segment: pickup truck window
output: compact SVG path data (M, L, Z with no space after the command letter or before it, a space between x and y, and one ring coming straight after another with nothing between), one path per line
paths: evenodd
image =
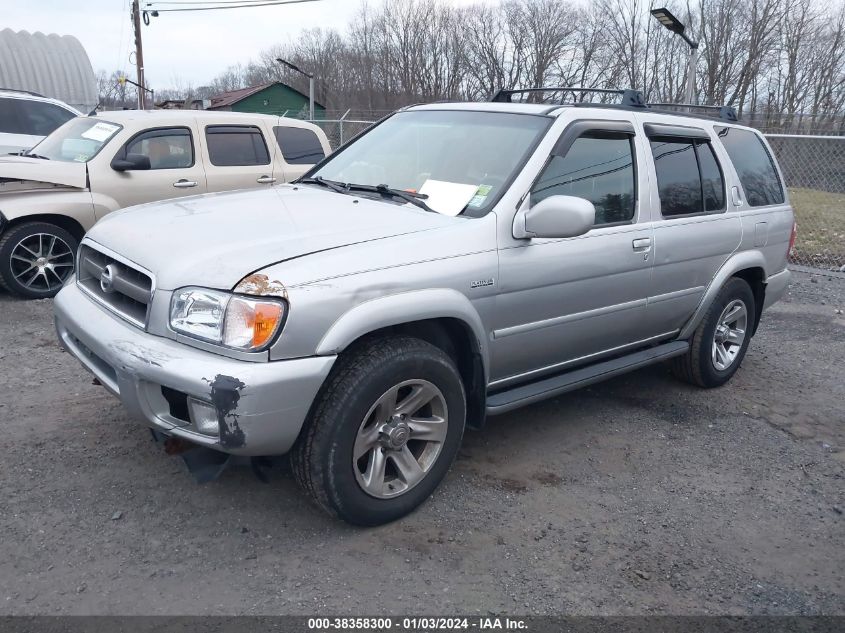
M717 127L716 130L738 174L749 205L753 207L784 203L783 188L771 157L761 139L753 132L739 128Z
M187 128L166 128L146 131L136 136L127 144L125 154L140 154L150 158L151 169L166 169L187 168L194 165L194 154L191 133Z
M211 163L216 166L236 166L269 165L270 157L263 135L257 126L207 126L205 131L208 150Z
M325 153L317 135L310 129L286 126L275 126L273 129L276 140L282 152L285 161L289 164L315 164L325 157Z
M627 222L633 219L636 201L632 143L630 135L602 133L596 136L584 135L575 140L564 156L553 156L532 189L531 200L532 205L552 195L566 195L584 198L592 202L596 210L595 226Z
M553 121L550 117L487 111L420 110L400 112L385 120L330 156L322 166L308 177L375 187L382 184L394 189L418 191L430 180L477 187L476 193L463 210L465 216L482 217L494 206Z
M694 139L687 139L676 137L652 138L650 143L656 170L662 216L667 217L717 212L725 209L724 185L720 169L709 143Z

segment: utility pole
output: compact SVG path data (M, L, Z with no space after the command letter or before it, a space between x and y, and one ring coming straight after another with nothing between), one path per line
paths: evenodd
M137 90L138 96L138 108L142 110L146 109L146 87L144 76L143 49L141 30L141 14L139 6L140 0L132 0L132 7L131 14L134 26L136 53L137 85L140 88Z

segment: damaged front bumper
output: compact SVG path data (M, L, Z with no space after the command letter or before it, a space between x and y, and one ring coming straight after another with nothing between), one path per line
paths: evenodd
M268 362L241 361L196 349L169 339L146 333L107 311L85 296L74 283L69 283L57 296L54 303L56 328L61 343L110 391L118 397L129 412L160 432L227 453L250 456L283 454L291 448L305 420L311 405L337 357L331 356ZM218 421L217 435L201 433L192 419L192 407L214 412Z

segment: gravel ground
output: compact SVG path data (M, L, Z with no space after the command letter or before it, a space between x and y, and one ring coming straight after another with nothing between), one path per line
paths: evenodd
M283 467L273 469L269 484L258 482L247 468L231 468L213 484L195 485L179 457L169 457L55 341L49 301L22 302L0 295L0 534L0 614L434 614L503 612L525 614L845 614L845 487L845 387L843 383L845 280L797 273L788 298L768 312L739 373L728 387L707 392L676 382L661 365L492 420L484 432L469 432L456 465L434 497L410 517L378 529L356 529L325 517L307 502Z

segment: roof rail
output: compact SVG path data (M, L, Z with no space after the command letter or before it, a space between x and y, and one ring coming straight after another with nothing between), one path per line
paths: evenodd
M492 96L491 102L513 102L514 95L550 92L555 93L572 93L572 95L589 93L620 95L621 101L618 105L641 108L645 107L645 100L641 92L631 89L607 89L572 87L543 87L541 88L513 89L501 89ZM587 105L588 102L580 101L567 102L562 99L551 102L562 105L569 103L575 103ZM540 98L536 103L551 103L548 99Z
M673 112L678 109L687 114L694 114L699 111L708 116L714 115L723 120L733 122L737 122L739 119L735 108L731 106L703 105L680 103L647 103L646 107L655 110L663 110L669 112Z
M42 94L27 90L10 88L0 87L0 91L11 92L25 94L32 96L40 97L45 98Z

